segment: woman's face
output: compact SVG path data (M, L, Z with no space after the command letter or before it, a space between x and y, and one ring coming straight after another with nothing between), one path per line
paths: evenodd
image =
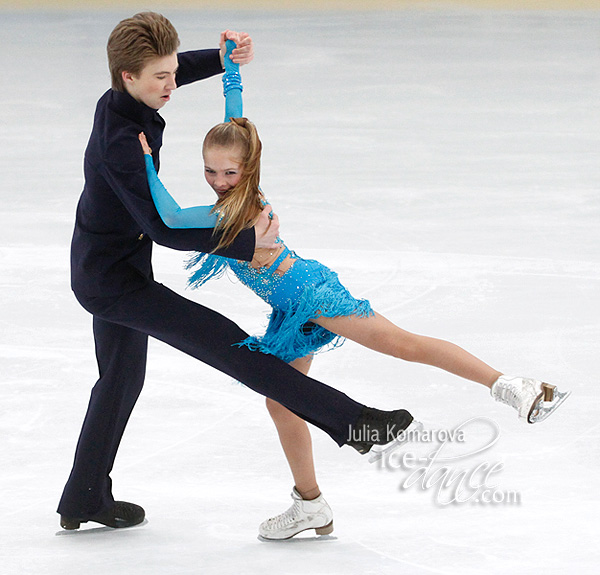
M230 149L221 147L213 146L204 150L204 171L206 180L211 187L220 199L230 190L238 184L242 175L242 154L241 149L237 148Z

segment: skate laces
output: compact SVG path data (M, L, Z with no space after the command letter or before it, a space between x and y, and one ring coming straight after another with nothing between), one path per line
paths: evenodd
M497 400L514 408L518 408L520 406L522 397L521 396L522 390L521 386L519 386L512 380L499 379L494 386L494 395Z
M282 513L267 520L267 524L266 527L270 529L280 529L288 526L294 523L299 517L301 515L300 510L301 503L299 499L294 499L294 503L289 509Z

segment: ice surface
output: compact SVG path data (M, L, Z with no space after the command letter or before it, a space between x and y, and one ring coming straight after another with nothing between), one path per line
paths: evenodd
M453 472L503 464L492 479L498 494L518 493L520 504L467 502L444 506L422 481L406 488L408 468L383 471L315 429L313 434L320 486L334 510L335 531L330 539L268 544L256 540L258 523L288 507L292 482L262 399L219 373L159 343L152 342L146 387L130 422L112 475L116 497L144 505L149 523L127 531L96 529L60 534L55 507L70 468L74 447L96 372L89 316L79 306L69 290L68 253L75 206L82 183L81 161L97 97L109 86L104 50L107 36L124 13L3 13L0 18L0 56L3 79L0 131L2 186L0 213L0 566L6 574L306 574L407 574L595 573L598 565L599 427L596 420L600 334L600 104L600 12L506 12L439 9L348 13L175 12L169 15L181 34L182 50L215 45L221 28L249 30L256 43L256 62L243 69L246 114L257 123L265 146L263 186L281 218L283 235L290 246L333 267L356 295L370 298L375 308L406 329L452 340L506 372L546 379L574 392L569 400L547 423L525 427L508 407L494 403L483 388L430 368L381 357L352 343L316 359L312 374L357 399L379 407L406 407L433 429L450 430L474 417L487 417L465 428L466 443L448 446L459 454L497 438L486 452L446 463ZM179 90L163 113L168 123L160 175L183 206L211 200L201 177L199 146L204 132L221 118L223 105L219 78ZM221 311L253 333L264 326L265 305L244 288L225 279L185 295ZM155 270L159 280L184 293L183 254L156 249ZM434 444L416 444L415 453L430 454Z

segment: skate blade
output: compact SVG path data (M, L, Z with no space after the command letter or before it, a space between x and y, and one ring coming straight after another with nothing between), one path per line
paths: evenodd
M320 527L307 527L307 528L292 534L286 537L278 538L269 538L258 534L258 540L265 542L286 542L314 540L335 540L336 536L330 536L334 529L332 520L327 525ZM315 530L315 537L300 537L296 539L292 539L297 535L313 529Z
M369 452L369 463L374 463L380 460L385 455L389 454L398 449L403 445L409 442L413 433L418 433L424 429L423 423L413 420L409 426L404 430L392 441L383 445L374 445Z
M528 419L529 423L538 423L547 419L570 395L571 391L561 392L555 387L543 384L543 391L542 395L533 409ZM546 398L551 399L550 401L545 401Z

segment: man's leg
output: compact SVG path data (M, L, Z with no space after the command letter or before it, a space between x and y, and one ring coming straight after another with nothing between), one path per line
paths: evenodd
M151 281L146 287L123 296L104 309L97 307L90 311L108 320L146 333L208 364L236 379L261 394L271 398L292 410L307 421L321 428L341 446L347 443L350 425L356 422L364 406L338 391L304 375L277 358L236 345L248 336L233 322L216 312L179 295L160 284Z
M100 376L92 391L87 413L82 428L77 447L73 469L64 490L58 510L61 515L72 518L87 519L114 505L109 475L127 422L144 383L147 352L147 335L135 330L94 317L93 325L97 359Z
M220 314L184 298L160 284L151 281L146 287L113 300L82 302L87 309L95 315L95 332L101 365L101 377L94 390L78 446L74 467L59 507L60 514L74 518L91 519L96 505L109 505L113 502L108 475L124 428L142 387L147 345L146 333L208 364L242 382L255 391L273 399L328 433L339 445L349 444L364 454L375 443L385 443L385 432L375 438L356 439L350 428L402 431L411 423L412 417L404 410L385 412L366 407L338 391L304 375L277 358L235 345L248 337L238 326ZM111 344L110 334L117 335L116 345ZM128 365L132 356L136 358L135 365ZM119 330L111 324L120 324L125 329ZM129 369L135 373L135 379L130 379Z

